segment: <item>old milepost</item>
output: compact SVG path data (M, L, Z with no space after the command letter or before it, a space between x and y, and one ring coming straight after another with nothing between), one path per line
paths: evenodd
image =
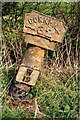
M17 98L22 100L26 98L28 94L31 87L35 85L39 75L41 67L41 65L44 59L45 51L47 50L51 50L53 51L57 42L61 42L63 38L66 31L66 27L65 29L63 22L60 21L55 18L50 17L46 15L39 13L35 11L33 11L30 13L25 14L24 21L24 26L23 31L25 34L25 40L28 44L29 42L29 46L26 51L22 61L20 67L16 76L16 79L14 80L14 84L11 91L11 95L15 98L17 99Z

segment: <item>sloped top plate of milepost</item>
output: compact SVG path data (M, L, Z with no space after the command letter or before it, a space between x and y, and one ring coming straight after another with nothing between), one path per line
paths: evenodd
M35 11L33 11L30 13L25 14L24 21L24 27L23 31L26 33L37 36L44 38L52 42L54 41L57 42L61 42L63 38L66 31L66 30L64 26L63 22L62 22L55 18L45 15Z

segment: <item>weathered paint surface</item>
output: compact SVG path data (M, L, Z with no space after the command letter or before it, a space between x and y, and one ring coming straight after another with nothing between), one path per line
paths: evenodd
M46 49L51 50L53 51L55 48L56 42L52 42L48 40L47 40L44 38L38 36L34 36L29 34L26 34L25 37L25 41L26 41L31 44L41 47Z
M32 11L31 13L25 14L24 23L24 27L23 31L28 34L33 35L32 38L33 36L33 40L29 37L32 37L28 35L28 37L26 34L27 38L28 39L25 39L26 42L31 43L44 48L47 49L52 49L50 50L54 50L54 47L53 48L53 49L52 48L52 46L54 46L53 44L55 44L52 42L61 42L64 36L66 30L62 22L55 18L50 17L39 13L37 12ZM34 38L36 35L37 37L34 39ZM47 44L48 45L43 45L43 44ZM40 43L41 41L41 45ZM51 44L51 48L50 46ZM48 46L50 47L47 47Z
M44 50L38 47L33 47L35 46L28 48L25 54L19 69L18 73L16 77L16 81L24 83L30 85L35 85L38 77L39 75L39 71L41 67L42 62L44 58L44 52L45 54Z
M30 87L35 85L39 75L41 67L42 62L43 62L45 51L45 49L54 50L56 43L57 42L61 42L64 36L65 31L66 31L64 26L62 22L61 22L55 18L50 17L39 13L37 12L33 12L26 14L24 20L24 28L23 30L25 34L25 40L26 42L37 46L38 47L33 46L29 47L26 51L21 64L16 77L15 84L13 88L13 89L12 93L14 97L22 99L26 98L27 94L29 93Z

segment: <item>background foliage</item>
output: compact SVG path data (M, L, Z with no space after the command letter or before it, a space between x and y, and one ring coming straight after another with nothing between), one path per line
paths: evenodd
M12 113L14 117L26 117L24 118L33 117L37 117L59 118L63 118L66 120L73 120L78 119L78 111L79 113L78 106L78 82L79 62L79 57L80 51L79 53L80 48L79 43L80 23L79 21L80 19L80 2L73 3L55 2L49 2L51 3L43 2L38 3L36 2L11 2L5 3L7 2L3 3L2 4L2 24L3 36L2 45L3 43L2 52L3 57L2 60L3 64L2 69L2 78L1 83L2 81L2 85L3 97L2 95L3 101L3 119L6 117L12 117ZM64 39L62 43L61 44L57 44L56 49L52 52L47 50L47 54L45 58L43 67L42 72L36 86L32 88L29 95L30 99L35 101L35 105L34 110L31 109L23 112L21 112L26 114L21 116L20 116L19 112L18 112L20 108L17 107L17 113L19 115L15 115L15 112L14 107L12 108L6 104L9 102L10 98L7 94L8 94L8 90L7 89L5 93L4 90L9 88L11 81L19 66L24 53L25 53L26 48L26 44L24 40L23 25L24 14L30 12L31 12L32 9L51 16L60 19L65 22L65 24L68 28ZM27 109L27 104L26 107ZM36 113L37 110L37 115Z

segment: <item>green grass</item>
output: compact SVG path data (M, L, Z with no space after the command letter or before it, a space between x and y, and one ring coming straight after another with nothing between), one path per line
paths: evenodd
M23 110L19 108L19 110L12 109L12 110L8 107L7 107L3 109L2 116L2 120L6 120L17 119L19 120L20 119L24 120L28 118L28 115L24 113L24 111Z
M33 93L31 94L35 97L36 95L38 102L39 106L41 111L47 115L51 118L64 118L64 120L77 120L78 118L78 96L77 85L79 84L75 83L75 80L74 77L69 80L74 82L69 83L69 86L68 87L66 86L62 83L61 83L54 85L54 83L52 84L49 83L49 81L47 81L41 77L39 83L38 81L38 85L33 88L31 92ZM40 84L41 80L43 84L42 85ZM66 77L65 75L64 79ZM74 85L75 84L75 87Z
M30 92L29 97L32 100L37 99L38 106L40 111L47 117L52 118L63 118L65 120L78 120L78 94L78 81L76 80L75 73L73 77L71 77L71 75L72 73L66 70L65 72L63 71L61 71L58 75L56 74L52 74L55 76L51 78L50 76L44 77L46 76L45 73L41 75L40 74L39 80L38 80L36 85L33 87L32 88ZM3 119L5 118L9 120L9 119L14 118L20 118L25 119L35 116L28 113L31 111L26 111L26 112L21 108L20 107L16 110L13 106L13 108L9 108L9 106L7 104L10 98L7 94L8 89L6 91L2 100L3 100L3 108L2 113ZM13 76L14 71L13 67L12 70L10 69L8 74L7 76L5 71L3 77L4 78L6 78L2 80L2 86L7 86L4 84L8 83L11 78L10 76ZM53 72L56 73L56 72L57 71Z
M29 96L29 98L33 101L37 100L38 108L39 106L39 111L44 114L45 114L45 116L52 119L53 118L57 118L67 120L78 120L78 111L79 105L78 101L79 97L78 87L78 82L77 78L76 71L68 68L61 68L62 69L57 68L57 62L61 67L62 63L67 67L68 67L67 61L69 62L67 57L66 56L70 55L69 58L70 56L71 63L73 67L77 65L76 62L76 57L78 52L79 52L77 47L78 47L77 43L79 35L79 10L80 6L79 3L68 3L64 2L58 3L53 2L49 3L46 2L42 3L30 2L32 3L24 2L18 2L14 3L3 3L2 10L3 14L2 25L4 35L3 44L4 44L2 49L4 61L6 65L6 67L8 67L6 62L10 62L8 56L10 56L10 50L13 50L15 54L16 62L21 59L22 54L25 53L26 49L26 45L24 42L24 35L22 35L23 31L23 18L25 13L31 12L31 9L39 11L47 15L58 18L64 21L65 21L66 25L69 29L66 33L66 41L62 46L60 45L59 46L58 51L62 50L57 55L57 51L52 52L52 57L56 59L58 56L59 62L53 60L53 62L56 62L56 68L53 67L45 70L42 73L39 78L36 85L31 89ZM11 67L9 70L9 68L2 70L2 77L0 83L1 81L2 88L0 93L0 97L2 94L2 104L3 108L2 113L2 119L9 119L7 120L14 118L25 119L29 118L34 117L35 112L35 105L33 106L34 110L34 111L31 115L32 110L23 111L22 106L18 105L19 106L16 110L15 106L12 107L8 106L9 100L10 100L10 96L8 96L8 91L13 77L15 72L15 67ZM66 52L64 54L63 49L64 51L68 49L68 53ZM71 50L70 49L68 45L72 45ZM16 47L14 43L14 41L16 43ZM18 66L18 63L15 65ZM12 58L10 58L11 60L12 62ZM47 59L47 62L49 65L48 61ZM64 62L63 60L65 57ZM66 46L65 44L67 42ZM19 43L20 40L20 45Z

